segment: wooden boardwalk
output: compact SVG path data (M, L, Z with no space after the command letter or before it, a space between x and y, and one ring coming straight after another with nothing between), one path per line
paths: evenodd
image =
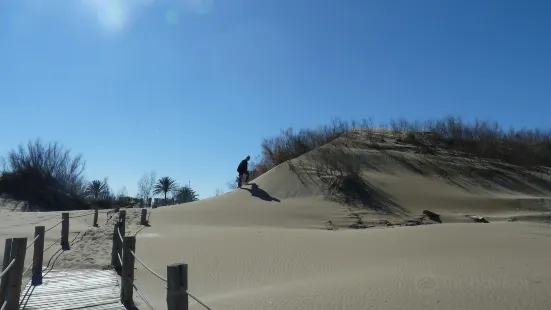
M46 271L43 280L43 284L38 286L32 286L30 281L22 291L21 295L20 310L69 310L74 309L85 310L124 310L125 308L120 301L120 292L119 277L113 270L55 270Z

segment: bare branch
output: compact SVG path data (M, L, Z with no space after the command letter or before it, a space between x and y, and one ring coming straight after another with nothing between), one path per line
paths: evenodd
M142 176L142 177L138 182L138 196L142 199L147 203L150 197L151 198L152 196L154 187L156 180L156 173L155 171L151 171L149 172L145 172Z

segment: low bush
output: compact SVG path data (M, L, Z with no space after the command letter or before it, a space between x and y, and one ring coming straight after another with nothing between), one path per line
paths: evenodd
M82 175L85 164L80 155L72 156L70 150L64 149L59 143L44 143L40 140L30 141L26 146L21 145L16 149L11 150L3 160L3 171L0 177L0 196L5 199L23 204L23 210L62 210L81 209L89 207L84 198L85 183Z

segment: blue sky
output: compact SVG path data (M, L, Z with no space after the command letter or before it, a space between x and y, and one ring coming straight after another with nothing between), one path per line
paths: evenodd
M129 194L135 194L137 181L145 170L156 170L158 176L170 176L185 185L189 180L203 199L210 196L234 177L237 164L248 153L254 158L259 153L262 138L278 134L281 128L318 126L338 116L345 119L371 117L378 123L396 117L422 119L454 114L468 119L479 117L521 127L548 126L551 107L551 1L399 0L380 1L360 0L70 0L1 0L0 8L0 155L33 138L58 141L87 159L87 179L102 179L107 176L115 191L125 185Z

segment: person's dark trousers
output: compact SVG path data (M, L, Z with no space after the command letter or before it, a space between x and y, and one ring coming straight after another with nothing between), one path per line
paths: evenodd
M247 175L246 176L245 184L246 183L248 183L250 174L249 173L248 171L247 171L243 173L239 173L238 182L238 187L241 187L242 186L241 182L243 174Z

